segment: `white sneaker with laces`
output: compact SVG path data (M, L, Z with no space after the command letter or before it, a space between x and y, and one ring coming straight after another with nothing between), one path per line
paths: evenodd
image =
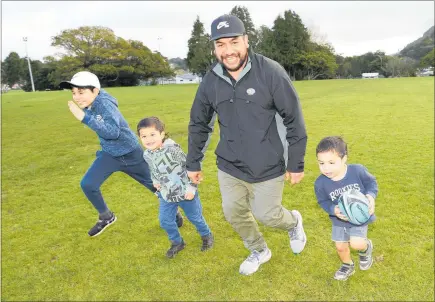
M254 273L259 269L260 265L270 260L272 254L270 249L266 247L260 252L254 250L246 259L240 266L239 273L245 275L250 275Z
M298 254L302 252L306 244L307 239L304 231L303 224L302 216L299 211L295 210L292 210L291 213L295 216L297 220L297 224L293 229L289 230L290 244L290 246L294 254Z

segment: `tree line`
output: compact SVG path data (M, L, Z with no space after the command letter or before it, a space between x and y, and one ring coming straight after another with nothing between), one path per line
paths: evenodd
M61 81L71 78L74 73L81 70L88 70L96 74L100 79L103 87L112 86L136 86L142 80L154 80L163 77L173 77L176 71L170 67L170 62L177 62L177 66L187 67L190 72L203 76L215 61L212 43L203 23L197 15L188 43L187 58L181 61L164 57L157 51L153 52L140 41L124 39L115 35L110 28L98 26L87 26L64 30L52 38L51 45L62 49L65 53L44 57L42 62L38 60L31 60L31 67L36 90L56 90ZM371 52L358 56L344 57L337 54L331 44L318 37L316 33L306 27L297 13L291 10L286 11L275 19L272 27L262 26L256 28L247 8L243 6L235 6L229 13L238 17L244 22L246 31L249 37L249 46L255 51L279 62L285 69L293 80L305 80L343 78L357 78L366 72L377 72L385 77L414 76L418 67L434 66L434 55L433 40L424 40L425 50L412 48L413 54L418 53L422 57L412 58L398 54L390 56L381 51ZM2 63L2 83L11 86L19 82L25 91L31 91L30 76L26 58L20 58L16 52L11 52Z
M336 78L360 78L362 73L376 72L385 77L415 76L417 69L435 65L434 52L433 27L426 33L421 42L417 41L403 50L411 49L413 51L390 56L381 51L369 52L359 56L344 57L336 53L332 45L323 39L315 32L306 27L297 13L291 10L286 11L275 19L272 27L262 26L256 29L247 8L242 6L235 6L229 13L238 17L244 22L246 31L249 37L249 46L255 51L279 62L286 70L293 80L329 79ZM187 63L190 69L199 74L204 75L215 58L210 54L214 46L208 41L209 35L205 33L204 26L197 16L189 43L189 52L187 58ZM414 56L406 56L413 52Z
M83 70L91 71L99 77L102 86L133 86L138 85L139 81L153 78L173 76L174 72L170 67L167 59L158 52L153 52L140 41L124 39L116 36L110 28L97 26L85 26L75 29L63 30L60 34L53 37L50 45L62 48L67 53L56 56L44 56L44 62L37 60L31 60L31 67L35 86L35 90L57 89L60 82L71 78L74 73ZM26 58L20 58L16 52L11 52L2 64L2 82L11 86L16 83L24 83L23 90L31 91L30 75L27 66Z

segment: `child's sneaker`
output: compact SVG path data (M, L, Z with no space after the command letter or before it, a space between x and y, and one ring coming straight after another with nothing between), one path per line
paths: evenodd
M177 212L176 217L176 221L178 229L179 228L183 225L183 217L180 212Z
M349 277L355 273L355 268L353 263L351 264L349 264L343 263L339 270L338 269L334 276L334 279L338 280L343 281L347 280Z
M373 245L371 240L367 239L368 245L367 249L364 253L360 252L359 253L359 266L361 270L368 270L372 266L373 260L372 255L373 249Z
M183 238L181 242L182 243L174 244L176 243L172 243L170 249L167 251L166 256L169 258L174 258L176 254L180 251L184 249L185 245Z
M208 234L210 235L203 236L201 237L202 241L201 251L205 251L209 249L213 246L214 242L214 238L212 233Z
M99 219L95 225L89 230L88 235L92 237L94 237L102 233L105 228L114 223L117 219L114 213L112 213L112 217L108 219Z
M299 211L295 210L292 210L291 212L297 220L297 224L296 225L293 229L289 230L290 244L290 246L294 254L298 254L302 252L306 244L307 239L304 230L302 220L302 216Z
M272 255L271 250L266 247L261 252L254 250L241 265L239 269L240 274L246 275L250 275L254 273L259 269L260 265L270 260L270 259Z

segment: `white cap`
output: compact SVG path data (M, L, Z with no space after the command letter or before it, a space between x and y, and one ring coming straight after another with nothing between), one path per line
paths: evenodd
M101 87L98 77L94 74L90 72L86 71L82 71L77 73L72 77L71 81L65 81L60 83L60 88L82 87L88 86L92 86L96 88L100 89Z

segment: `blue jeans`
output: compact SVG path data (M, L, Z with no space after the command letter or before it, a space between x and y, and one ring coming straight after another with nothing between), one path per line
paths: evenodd
M108 153L100 150L96 152L96 159L85 174L80 184L82 189L86 196L100 214L108 211L108 207L103 198L100 188L106 179L114 172L120 171L125 173L154 193L156 190L153 186L148 165L143 158L143 151L141 147L139 147L132 152L122 156L114 157Z
M159 212L159 218L160 226L167 232L169 239L172 243L177 244L181 243L182 239L175 220L175 217L179 206L182 208L185 214L188 219L196 228L198 232L201 236L205 236L210 234L211 232L202 214L202 207L199 196L197 191L193 200L186 200L178 202L168 202L162 198L161 194L158 193L160 203Z

